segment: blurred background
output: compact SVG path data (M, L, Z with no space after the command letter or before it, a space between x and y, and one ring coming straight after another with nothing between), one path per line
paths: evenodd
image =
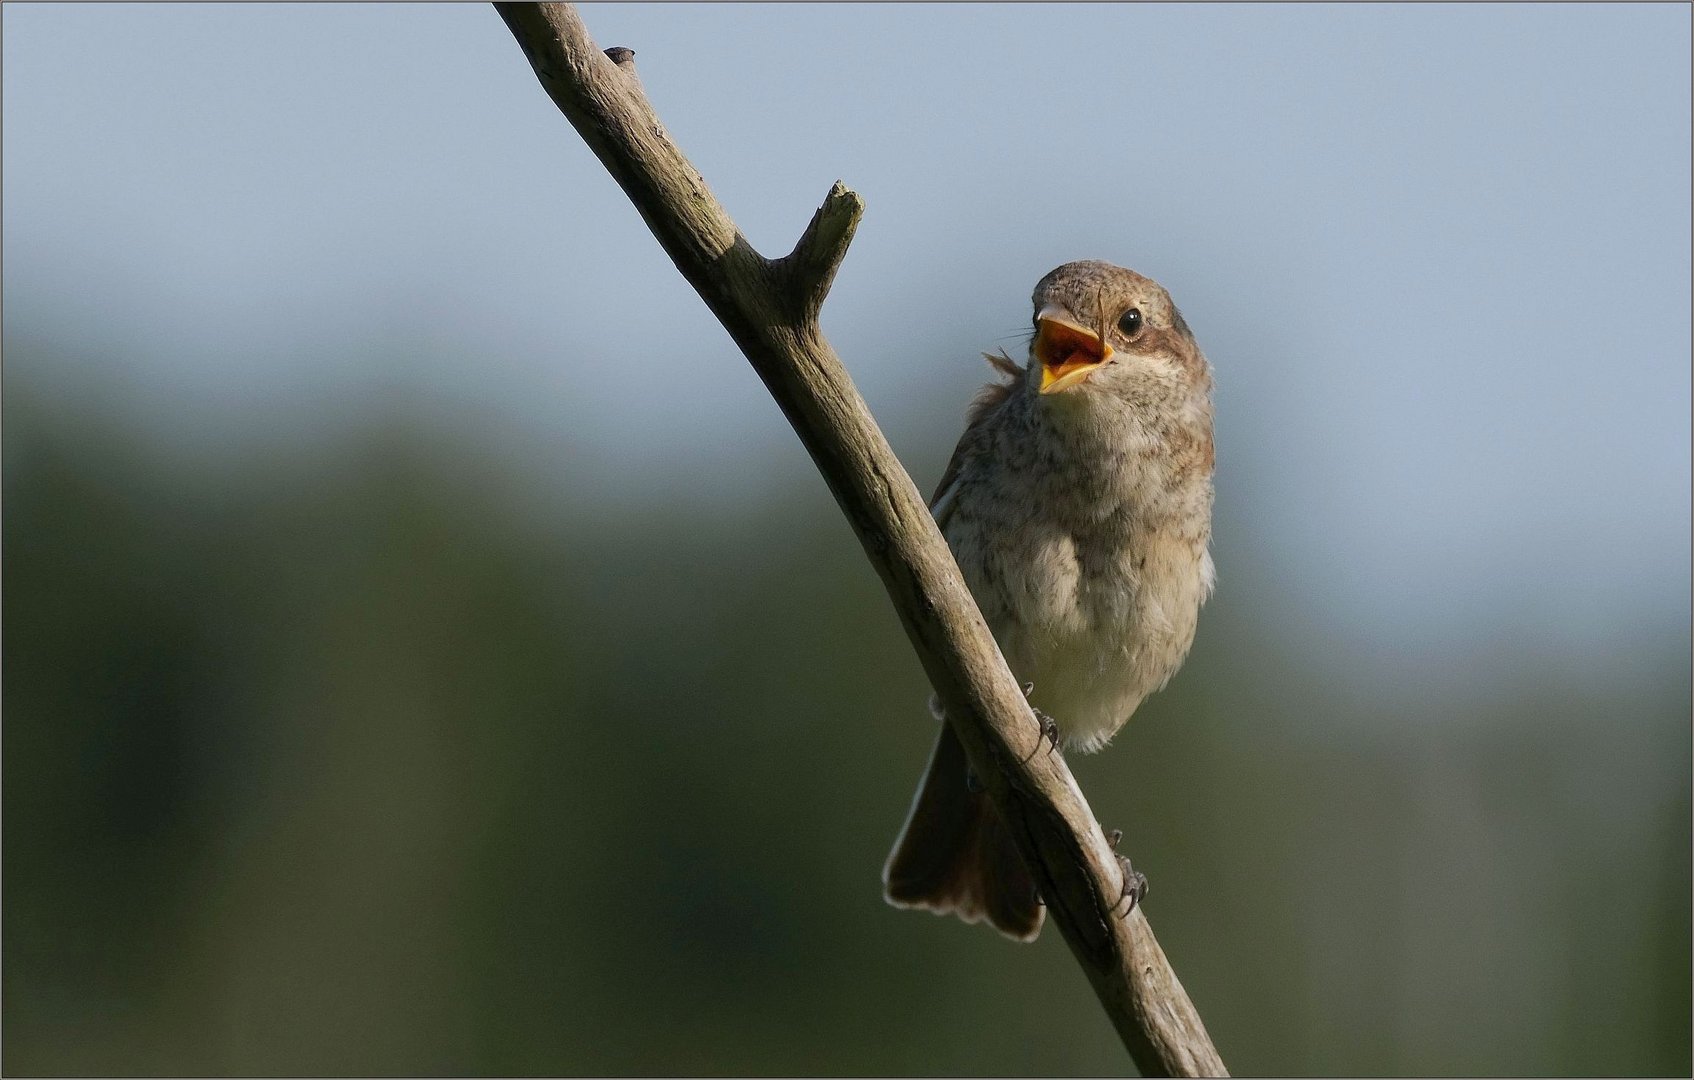
M486 6L4 6L4 1064L7 1073L1104 1074L1131 1067L1057 932L1028 947L881 902L879 872L933 740L923 677L875 576L774 403L540 87L498 16ZM990 348L1020 349L1033 282L1061 261L1104 257L1158 277L1179 301L1218 371L1218 588L1187 666L1100 758L1072 760L1096 810L1154 882L1148 915L1236 1074L1685 1074L1690 1067L1689 8L1685 6L629 6L583 9L600 45L630 45L656 109L758 248L783 254L838 176L869 204L824 324L921 490L937 481Z

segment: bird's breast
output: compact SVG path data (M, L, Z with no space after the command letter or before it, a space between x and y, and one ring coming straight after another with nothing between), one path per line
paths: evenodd
M1105 744L1145 697L1164 684L1186 656L1210 579L1206 522L1192 518L1151 520L1129 503L1108 504L1105 512L1071 513L1051 493L966 500L957 510L947 533L959 564L1012 669L1021 681L1034 682L1033 703L1057 720L1068 744L1087 751Z

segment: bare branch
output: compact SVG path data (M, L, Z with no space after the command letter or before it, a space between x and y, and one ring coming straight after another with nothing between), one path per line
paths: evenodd
M863 212L863 201L838 180L813 216L791 254L778 263L788 278L788 287L796 291L803 299L802 318L815 321Z
M1038 723L1009 671L919 493L886 442L840 361L818 328L817 315L863 211L861 199L837 182L788 257L769 261L752 248L665 131L641 90L630 49L597 50L570 4L495 4L538 74L542 86L624 190L668 254L743 350L798 433L875 566L953 726L1028 864L1052 915L1143 1075L1227 1076L1198 1016L1139 909L1122 918L1120 866L1061 756L1043 753Z

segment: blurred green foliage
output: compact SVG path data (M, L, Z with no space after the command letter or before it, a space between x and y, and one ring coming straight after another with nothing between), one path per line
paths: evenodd
M13 380L4 399L4 1069L11 1074L1117 1074L1130 1066L1056 932L1021 948L978 928L884 907L877 878L934 734L922 676L876 579L820 486L717 512L640 491L616 504L574 491L565 460L559 497L525 490L518 468L399 411L302 446L241 445L201 458L172 453L113 410L55 404ZM1102 757L1074 762L1096 809L1154 881L1148 909L1167 951L1236 1074L1678 1074L1690 1070L1689 642L1652 625L1582 671L1502 645L1495 683L1476 693L1416 682L1363 686L1326 661L1325 630L1277 589L1228 568L1189 665ZM40 344L7 342L13 354L49 367Z

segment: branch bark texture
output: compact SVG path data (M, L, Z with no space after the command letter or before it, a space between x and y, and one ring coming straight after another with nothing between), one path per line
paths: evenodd
M1037 722L990 633L916 487L883 437L843 366L819 329L817 315L862 214L862 199L837 181L789 255L769 260L752 248L667 133L644 96L629 49L598 50L571 4L495 4L531 63L544 89L626 193L666 252L741 348L795 429L876 568L950 721L1036 878L1045 904L1143 1075L1227 1076L1199 1017L1138 908L1122 917L1120 865L1061 756L1045 754Z

